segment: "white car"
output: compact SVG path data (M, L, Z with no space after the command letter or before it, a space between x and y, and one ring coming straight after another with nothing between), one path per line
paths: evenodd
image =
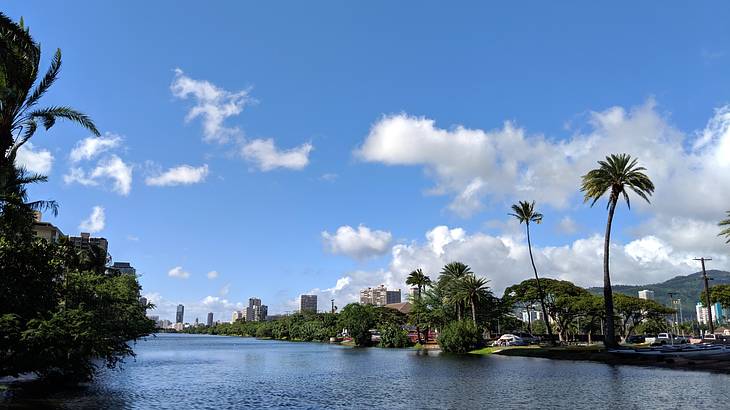
M527 346L528 342L522 338L513 334L504 334L492 343L492 346Z

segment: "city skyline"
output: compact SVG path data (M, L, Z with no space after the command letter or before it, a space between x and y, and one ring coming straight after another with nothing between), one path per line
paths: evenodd
M488 279L496 295L507 285L530 277L524 233L507 215L513 201L534 199L546 219L531 232L536 262L546 276L571 280L584 287L601 284L600 250L605 219L602 202L590 209L578 193L579 177L610 151L628 151L637 157L657 185L652 204L632 203L636 210L619 209L611 261L614 283L647 284L699 270L692 257L712 257L712 269L730 270L730 263L716 224L726 211L724 199L730 196L730 102L724 92L729 86L730 53L723 40L728 37L724 14L667 7L659 11L631 4L635 14L653 17L634 21L619 7L597 13L588 5L536 5L530 14L504 6L462 5L445 10L430 3L415 9L402 5L295 5L285 18L273 4L227 4L203 9L147 4L124 8L109 4L46 4L39 8L11 2L4 11L16 21L21 15L45 50L64 50L62 76L45 98L47 103L69 104L92 116L103 134L98 138L60 122L49 136L41 132L19 154L21 164L49 176L49 182L30 188L31 199L57 199L61 212L42 216L69 236L106 237L114 262L129 262L140 276L144 296L158 307L148 314L174 319L177 305L184 304L186 317L230 318L233 310L246 308L248 295L261 295L273 314L298 310L301 294L317 295L319 311L358 300L360 289L380 284L405 290L405 275L419 266L433 279L444 264L459 259ZM128 42L130 33L144 33L157 40ZM667 22L681 23L687 29L676 33ZM620 31L608 23L622 16ZM299 18L305 8L316 22ZM200 24L200 34L189 33L189 27ZM88 32L95 32L96 42L88 43ZM378 22L374 32L366 22Z

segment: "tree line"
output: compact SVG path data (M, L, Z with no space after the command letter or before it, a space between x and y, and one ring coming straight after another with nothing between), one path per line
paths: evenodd
M139 304L140 286L136 277L108 269L106 253L92 247L80 249L63 239L58 243L49 243L36 237L33 228L35 211L59 212L55 201L28 200L27 185L47 181L46 176L31 173L17 164L17 152L42 128L48 131L59 120L67 120L81 125L95 135L100 134L89 117L69 107L62 106L38 107L39 102L57 79L61 68L61 50L56 50L46 73L40 77L39 66L41 50L21 20L18 24L0 12L0 377L34 373L45 379L74 382L92 379L100 363L112 368L126 357L134 354L130 342L154 331L154 322L146 318L145 310L152 306Z

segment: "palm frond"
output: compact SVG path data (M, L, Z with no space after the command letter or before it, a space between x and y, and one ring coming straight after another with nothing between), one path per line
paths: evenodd
M724 229L717 235L719 236L723 236L727 237L727 239L726 243L730 243L730 211L727 211L727 214L728 218L723 220L718 223L718 226L723 227L727 226L728 227Z
M23 106L23 111L35 105L38 101L48 90L56 80L62 64L61 57L61 50L57 49L50 66L43 78L28 98Z
M43 122L46 129L50 128L55 122L56 118L61 118L78 123L92 132L94 135L99 136L100 134L92 120L86 115L69 107L61 106L52 106L46 108L35 110L27 114L27 119L41 119Z

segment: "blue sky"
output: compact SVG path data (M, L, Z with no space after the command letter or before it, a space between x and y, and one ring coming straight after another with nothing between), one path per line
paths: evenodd
M399 2L244 3L230 1L202 5L196 2L4 2L4 12L16 20L22 15L44 50L43 67L56 47L63 49L63 73L44 103L68 104L91 115L104 135L105 145L89 145L87 131L61 123L49 133L38 133L26 151L27 165L48 172L49 182L30 191L34 198L55 198L61 205L59 217L46 216L66 233L76 233L95 207L103 208L103 227L98 217L89 226L108 239L114 260L131 262L139 270L145 293L158 303L161 316L171 318L173 304L189 305L188 321L210 310L226 321L237 304L257 295L276 313L294 309L297 295L311 291L320 295L320 309L333 297L340 306L353 299L359 287L383 283L400 288L406 271L421 266L435 276L443 262L458 258L492 281L495 291L529 276L522 232L506 215L512 202L536 198L546 222L534 230L538 264L543 273L589 285L600 282L600 241L606 216L602 206L584 207L578 192L579 177L608 152L630 152L641 159L658 186L653 205L620 210L615 228L615 279L625 283L647 283L694 271L687 259L700 253L716 257L715 268L728 268L727 250L716 236L715 224L727 209L730 181L722 154L729 153L730 51L729 8L721 2L705 3L703 9L672 1L659 7L616 2L600 9L582 2L526 3L519 7L475 3Z

